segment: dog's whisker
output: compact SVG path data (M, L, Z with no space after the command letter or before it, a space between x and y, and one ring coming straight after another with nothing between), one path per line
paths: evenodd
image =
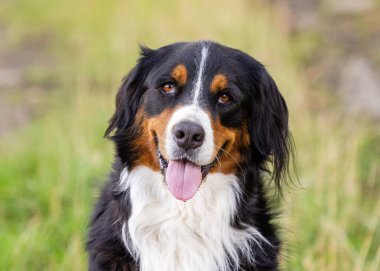
M221 151L232 159L233 162L237 165L239 169L242 174L242 175L244 179L244 172L241 165L240 164L233 156L232 154L231 154L226 150L222 148L218 148L219 150L220 151Z

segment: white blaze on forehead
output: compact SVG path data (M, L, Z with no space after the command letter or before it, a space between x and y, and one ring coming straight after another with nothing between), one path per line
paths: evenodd
M166 128L166 142L165 146L167 154L169 155L168 159L171 159L174 152L178 150L178 146L173 137L172 130L174 126L180 122L185 120L194 122L200 125L204 129L205 135L203 144L199 147L199 151L197 157L197 164L201 165L205 165L211 163L214 150L215 146L214 145L213 132L210 119L206 112L199 107L195 105L189 105L180 108L174 112Z
M172 128L178 123L185 120L194 122L200 125L205 130L205 137L203 143L197 151L196 159L195 163L199 165L205 165L211 163L212 161L215 145L214 146L213 132L210 119L206 112L198 106L203 83L203 77L208 55L208 46L204 43L200 43L201 48L199 61L197 64L198 65L197 72L194 83L192 105L188 105L180 108L173 114L166 128L166 141L165 146L169 161L178 150L178 146L173 137Z
M198 101L202 86L202 79L205 65L208 54L208 47L207 47L203 45L202 47L201 54L200 62L198 67L196 81L195 80L194 91L193 103L194 105L198 104Z

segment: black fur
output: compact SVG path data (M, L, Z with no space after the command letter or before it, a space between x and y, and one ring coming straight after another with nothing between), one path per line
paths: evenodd
M242 172L238 175L244 192L233 223L233 227L242 228L246 225L253 225L271 242L272 246L263 244L263 249L254 248L256 264L251 264L242 254L240 270L278 270L278 261L280 242L272 222L274 216L267 201L263 172L270 171L279 191L281 191L282 179L287 172L289 156L291 152L290 136L288 129L288 112L285 102L272 78L260 63L243 52L214 43L207 42L212 49L205 70L206 80L211 80L212 75L221 71L227 74L235 103L228 107L215 106L215 98L208 92L202 93L202 105L215 117L219 116L222 124L227 127L240 127L244 120L247 121L251 146L240 151L247 157L247 163L242 165ZM154 50L143 48L140 60L136 66L123 81L116 98L116 111L111 119L105 135L116 144L116 156L112 172L100 196L91 220L87 244L89 256L89 270L138 270L138 263L123 245L121 234L122 221L127 221L130 214L131 207L128 195L117 190L121 170L125 167L131 167L139 154L130 142L141 134L135 122L135 116L139 107L144 106L147 116L154 116L166 108L171 107L186 100L192 86L188 86L173 98L164 100L156 90L167 78L172 68L179 63L184 63L189 69L189 77L195 76L196 68L193 61L197 43L177 43ZM268 162L273 163L272 170L268 170Z

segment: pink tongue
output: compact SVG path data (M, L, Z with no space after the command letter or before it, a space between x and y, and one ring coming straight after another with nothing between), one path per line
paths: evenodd
M169 160L168 167L166 173L166 180L168 187L170 191L176 199L185 201L192 198L197 191L201 183L202 179L201 167L194 164L188 161L181 161Z

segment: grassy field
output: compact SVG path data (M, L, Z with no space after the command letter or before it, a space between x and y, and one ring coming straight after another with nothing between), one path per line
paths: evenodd
M285 240L283 270L380 270L380 150L379 129L364 119L345 115L336 108L328 90L311 89L298 64L302 44L296 44L280 31L272 11L252 1L236 1L232 4L227 1L108 1L70 0L53 2L40 0L2 1L0 11L0 26L5 27L8 37L7 46L11 49L17 48L31 39L40 40L44 54L41 61L48 59L50 65L30 66L27 71L28 82L44 89L48 98L38 117L27 125L2 137L0 146L0 270L86 270L86 255L84 248L87 221L98 190L112 161L113 145L102 138L108 119L112 113L114 96L121 78L136 62L139 43L155 48L168 43L183 40L211 39L246 51L264 63L277 82L289 105L291 127L297 147L297 167L300 185L288 191L281 207L283 214L279 222L283 225L282 235ZM22 96L22 88L16 90Z

